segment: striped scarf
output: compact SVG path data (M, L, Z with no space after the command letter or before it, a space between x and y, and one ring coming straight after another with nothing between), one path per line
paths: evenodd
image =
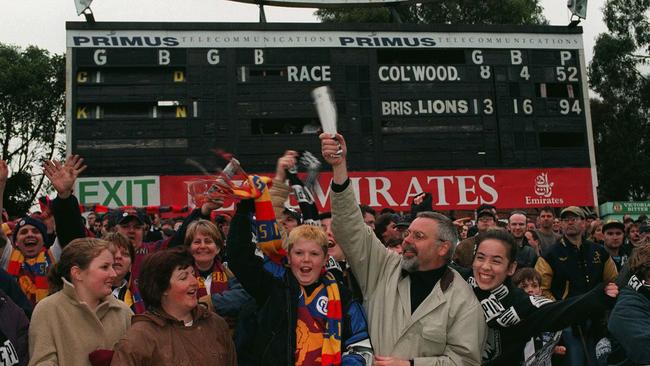
M210 289L210 293L208 294L205 284L206 280L202 275L201 277L199 269L195 266L194 268L199 287L197 291L197 298L201 299L206 296L214 294L220 294L227 290L228 290L228 281L229 277L228 272L219 260L215 260L212 271L211 278Z
M25 294L32 305L36 305L36 303L46 297L48 294L49 287L47 279L48 268L55 263L54 257L50 251L43 248L39 254L34 258L25 259L21 251L15 248L11 254L7 270L10 275L16 277L23 293Z
M245 199L253 198L255 207L255 219L253 223L253 230L256 235L258 248L263 251L266 256L270 258L273 262L280 263L286 255L286 251L282 247L282 239L273 208L269 191L272 180L268 177L253 175L247 177L248 185L233 190L233 192L238 198Z
M134 314L141 314L145 312L146 308L138 287L132 279L131 272L127 275L129 276L128 283L120 289L117 298L125 303L132 310Z
M341 345L342 313L342 305L340 295L340 291L336 280L333 274L328 272L321 278L326 287L328 299L327 312L327 322L324 336L322 354L322 366L341 365Z
M341 294L333 274L327 272L321 278L322 284L316 288L312 294L308 296L302 288L298 305L296 331L296 366L313 366L320 356L320 365L325 366L341 365L341 339L342 315ZM325 296L327 294L327 305L323 304Z

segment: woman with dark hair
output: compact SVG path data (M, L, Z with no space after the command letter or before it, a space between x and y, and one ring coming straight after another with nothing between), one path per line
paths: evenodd
M113 256L109 249L108 243L100 239L85 238L72 240L62 252L60 259L49 272L49 282L51 295L40 301L34 309L29 334L30 365L63 365L67 366L88 365L99 356L108 354L110 360L110 351L130 326L131 312L125 304L112 296L112 283L115 277L113 267Z
M243 200L239 204L231 223L227 247L229 264L248 293L256 300L259 310L256 327L257 333L251 355L257 365L367 365L373 357L363 310L350 294L338 272L325 270L328 255L328 237L321 228L310 225L301 225L291 231L286 241L288 268L282 268L281 273L272 274L264 269L263 260L256 256L251 231L253 204L252 200Z
M540 296L529 296L522 289L512 286L510 279L518 266L515 260L518 247L513 236L504 230L493 229L479 234L472 267L473 275L468 280L481 304L488 327L488 339L483 354L482 365L516 365L525 360L529 360L532 354L526 354L524 348L530 338L543 331L558 331L612 305L618 293L618 287L612 283L605 287L601 284L586 294L556 302Z
M193 222L188 226L184 243L194 258L194 272L199 286L197 292L199 302L206 305L227 320L232 330L241 309L246 303L252 300L239 283L232 272L220 260L224 247L224 241L218 228L210 221L201 219Z
M236 355L233 342L228 331L228 326L222 318L198 304L197 296L198 286L193 267L193 257L182 247L148 254L144 259L140 275L139 284L143 298L147 306L147 312L133 316L131 328L116 347L112 365L154 365L158 366L185 365L207 366L218 365L236 365Z

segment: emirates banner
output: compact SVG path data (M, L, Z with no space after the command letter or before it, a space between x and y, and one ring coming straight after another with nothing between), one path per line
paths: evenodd
M560 207L572 205L581 206L594 206L593 189L590 168L550 168L545 169L471 170L435 170L363 172L350 172L351 182L357 194L358 201L376 208L389 207L399 211L407 211L414 196L421 192L430 192L433 196L434 209L443 211L461 209L474 209L481 204L492 204L499 208L530 208L547 206ZM204 176L160 176L160 205L187 205L192 203L187 191L187 182L207 178ZM320 210L329 211L329 187L333 176L329 171L320 174L318 183L314 190L314 198ZM229 203L223 210L231 210L235 207ZM290 204L297 207L297 203L292 196Z

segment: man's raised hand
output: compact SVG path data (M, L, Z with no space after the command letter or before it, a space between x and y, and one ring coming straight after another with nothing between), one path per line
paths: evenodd
M322 155L326 162L335 167L342 164L345 164L347 152L347 148L345 140L341 134L332 135L327 133L322 133L319 137L321 141L321 149Z
M49 161L45 161L43 165L45 175L50 181L57 192L59 198L65 199L71 195L76 180L79 174L84 171L87 167L84 163L83 159L78 155L72 155L67 158L64 164L55 160Z

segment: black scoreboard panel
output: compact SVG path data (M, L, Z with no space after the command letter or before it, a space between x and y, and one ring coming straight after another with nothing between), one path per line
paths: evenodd
M215 47L115 45L101 44L69 46L70 67L69 104L71 152L85 156L92 176L161 174L170 175L201 173L196 166L185 162L189 157L211 172L225 164L212 150L218 148L234 153L248 171L273 171L277 157L286 149L319 151L318 137L301 131L319 122L309 93L316 87L329 84L335 92L338 114L338 127L348 140L351 169L358 170L456 169L465 168L589 167L589 155L580 52L578 48L530 48L513 45L481 47L342 47ZM330 25L275 25L284 29L332 30ZM579 34L577 30L537 27L528 32ZM104 26L68 23L68 31L83 35L83 31ZM106 29L138 29L138 24L113 23ZM238 25L241 29L260 28L264 25ZM481 31L489 33L493 28L481 27ZM270 35L275 31L261 29Z

